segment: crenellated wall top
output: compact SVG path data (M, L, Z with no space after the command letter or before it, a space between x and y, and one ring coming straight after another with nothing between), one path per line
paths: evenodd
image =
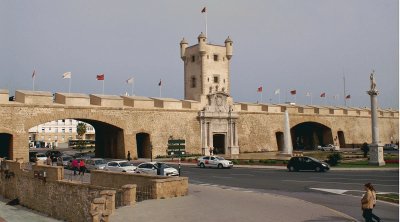
M81 107L85 106L93 108L98 107L118 108L127 107L142 109L160 109L183 110L190 110L199 111L203 109L200 102L192 100L182 100L171 98L145 97L141 96L124 96L110 95L69 93L55 93L43 91L16 90L14 101L9 101L9 91L5 89L0 89L0 105L5 104L48 105L48 106L55 105L59 107L60 105ZM333 106L307 105L291 104L247 103L249 102L235 102L232 107L235 112L244 113L282 113L287 110L290 114L311 115L336 115L359 116L370 116L370 109L366 108ZM392 109L378 109L379 116L384 117L399 117L399 111Z

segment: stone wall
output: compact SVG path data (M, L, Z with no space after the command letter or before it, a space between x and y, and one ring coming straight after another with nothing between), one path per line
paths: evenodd
M161 199L188 195L188 177L171 177L157 176L138 174L131 174L115 172L109 172L101 171L95 170L97 171L91 171L91 184L98 186L114 188L119 188L126 184L136 184L138 190L144 187L148 187L152 192L152 199Z

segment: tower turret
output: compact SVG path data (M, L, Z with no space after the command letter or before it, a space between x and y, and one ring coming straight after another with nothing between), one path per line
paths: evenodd
M200 56L201 54L202 56L206 54L206 37L203 33L202 31L201 33L198 37L199 49Z
M184 61L186 57L185 53L187 46L188 48L188 44L185 39L184 37L180 43L180 49L181 55L181 59Z
M229 36L228 37L225 41L226 53L227 59L230 60L233 54L233 48L232 43L233 43Z

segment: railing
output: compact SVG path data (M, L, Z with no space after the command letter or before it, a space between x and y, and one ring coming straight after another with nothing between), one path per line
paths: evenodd
M138 186L136 189L136 202L140 202L145 200L152 199L153 187L151 186Z

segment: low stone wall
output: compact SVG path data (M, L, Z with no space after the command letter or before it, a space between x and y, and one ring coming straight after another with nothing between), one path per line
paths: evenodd
M176 197L180 196L184 196L188 194L188 177L172 177L158 176L139 174L131 174L125 173L113 172L101 171L97 170L95 171L91 171L91 179L90 183L97 186L107 187L114 188L119 188L126 184L137 184L137 189L141 189L143 187L149 187L152 191L152 199L158 199Z

